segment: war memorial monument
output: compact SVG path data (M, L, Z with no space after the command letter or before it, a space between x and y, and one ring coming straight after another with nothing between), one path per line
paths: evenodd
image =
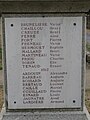
M15 2L13 1L9 2L9 4L13 4L14 11L10 9L7 12L5 11L2 12L2 29L3 51L4 76L5 96L5 107L2 116L2 120L89 120L88 113L85 108L84 97L85 71L85 48L86 16L86 12L82 7L76 11L73 8L75 2L76 5L77 1L70 1L66 0L66 2L58 1L50 1L52 2L44 1L27 1L28 4L23 7L22 5L27 3L24 1ZM21 9L15 9L17 2ZM64 5L67 8L63 8Z

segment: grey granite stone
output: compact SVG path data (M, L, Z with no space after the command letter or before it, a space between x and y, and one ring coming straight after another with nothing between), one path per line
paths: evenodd
M2 119L3 120L88 120L86 116L86 114L50 114L46 113L48 114L36 114L30 115L28 114L24 115L26 114L20 115L17 114L13 115L4 115Z
M89 2L89 0L1 0L2 2L9 1L9 2L12 1L57 1L60 2L58 1L63 2Z
M0 2L0 14L5 13L23 13L21 12L26 13L35 13L33 12L37 13L44 12L49 12L47 13L52 12L83 12L81 13L85 12L88 12L90 8L90 0L87 2L88 1L80 2L69 2L65 1L65 2L58 1L58 2L53 0L52 2L50 1L42 1L44 0L37 1L33 0L31 1L8 1Z

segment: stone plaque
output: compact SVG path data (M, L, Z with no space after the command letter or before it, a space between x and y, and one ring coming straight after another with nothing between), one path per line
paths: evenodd
M40 17L42 16L37 17L31 16L33 17L5 17L4 20L4 28L5 34L4 38L5 38L4 42L5 46L5 63L6 63L5 67L5 71L7 87L7 96L6 100L8 103L7 105L8 109L24 109L47 108L81 108L82 106L82 92L81 88L82 84L82 41L82 32L83 34L82 27L82 18L81 16L75 17L51 17Z

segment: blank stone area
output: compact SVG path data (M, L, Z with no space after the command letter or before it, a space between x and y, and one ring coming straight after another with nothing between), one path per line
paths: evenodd
M57 114L59 115L53 114L54 115L50 114L49 115L47 114L41 114L37 115L25 115L27 116L23 115L6 115L5 117L5 114L2 120L87 120L86 115L84 114Z

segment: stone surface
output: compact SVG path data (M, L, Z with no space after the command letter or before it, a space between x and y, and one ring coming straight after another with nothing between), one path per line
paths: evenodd
M17 1L15 2L11 2L7 0L7 2L4 2L4 0L1 2L0 3L0 13L4 12L6 13L10 12L14 13L12 12L19 13L21 12L28 13L26 12L30 13L28 12L35 13L46 12L47 14L47 12L51 13L55 12L53 13L62 12L88 12L90 8L90 1L88 1L88 2L84 0L81 4L81 2L75 2L75 0L72 2L68 2L65 0L64 3L60 1L59 2L59 3L53 1L53 2L26 2L28 1L22 2L17 2L19 0L15 0ZM51 113L47 112L48 113L39 113L38 111L38 114L34 113L31 113L33 114L27 112L27 113L23 114L25 113L20 114L18 113L13 113L7 114L9 113L4 114L2 119L0 120L89 120L86 116L86 114L81 112L80 113L76 112L75 114L75 112L69 113L71 112L59 113L61 112L55 113L56 112Z
M7 74L7 78L6 78L8 90L7 92L8 104L8 109L13 109L44 108L81 108L82 106L81 101L81 87L80 87L82 82L81 75L83 74L81 70L81 65L82 53L79 51L82 51L82 45L81 47L82 41L82 25L83 21L81 16L77 17L73 16L73 17L41 17L43 16L39 17L38 16L34 18L33 16L28 18L28 15L26 18L23 16L17 18L13 16L12 15L9 19L6 15L5 22L5 33L7 37L5 37L6 55L7 66L6 70L5 74ZM27 29L33 26L32 23L35 23L34 28L39 31L37 32L39 33L34 33L31 29L29 35L30 33L33 43L32 41L32 45L30 44L28 49L28 43L30 43L31 41L27 42L27 39L25 38L24 37L28 31L26 30L24 33L24 29ZM39 51L42 51L39 53L38 51L38 47L34 47L34 41L36 45L37 44L41 44L43 46ZM28 65L28 60L25 60L27 57L28 59L27 52L31 59L32 57L31 63L30 61ZM73 20L77 25L77 26L73 25ZM31 55L33 54L37 54L37 56L35 57ZM38 82L37 78L41 78L40 82ZM11 27L11 23L13 24L13 28ZM24 25L24 24L28 24L28 27ZM41 25L41 27L39 27L39 22ZM76 61L76 65L74 62L72 61ZM36 92L38 93L38 98L36 93ZM33 34L35 37L32 36L32 32ZM57 44L58 43L57 47L55 44ZM30 26L28 23L30 22ZM67 34L67 38L66 40L66 36ZM35 80L37 80L36 82L35 84ZM37 87L36 89L36 85L37 83ZM68 86L73 86L73 89L72 87ZM41 47L40 45L37 46ZM67 28L64 27L67 26ZM57 40L57 42L54 41ZM40 54L43 53L45 54ZM30 79L31 76L31 81ZM13 87L13 92L12 90Z
M24 115L25 114L21 115L17 115L19 114L13 115L4 115L2 120L88 120L85 114L69 114L71 113L63 114L47 114L49 113L45 114L37 114L29 115L29 113L26 114Z
M6 1L10 1L8 2L13 1L56 1L60 2L58 1L63 2L88 2L90 0L0 0L4 2Z
M77 111L69 112L71 111L65 112L58 112L60 111L54 112L48 112L50 111L46 112L42 111L43 112L37 111L39 112L7 112L6 114L5 110L5 109L4 105L0 115L0 120L90 120L90 116L85 106L83 111Z
M60 2L52 1L53 2L49 1L38 1L40 2L36 1L25 1L21 2L23 1L19 2L21 1L17 2L18 1L11 2L13 1L9 2L8 1L4 2L0 2L0 13L10 13L8 12L15 13L19 13L23 12L24 13L28 12L28 13L30 12L35 13L46 12L50 13L51 11L51 13L56 12L88 12L90 8L90 1L86 2L88 1L84 2L86 1L82 2L70 2L64 1L66 2L62 2L58 1Z

